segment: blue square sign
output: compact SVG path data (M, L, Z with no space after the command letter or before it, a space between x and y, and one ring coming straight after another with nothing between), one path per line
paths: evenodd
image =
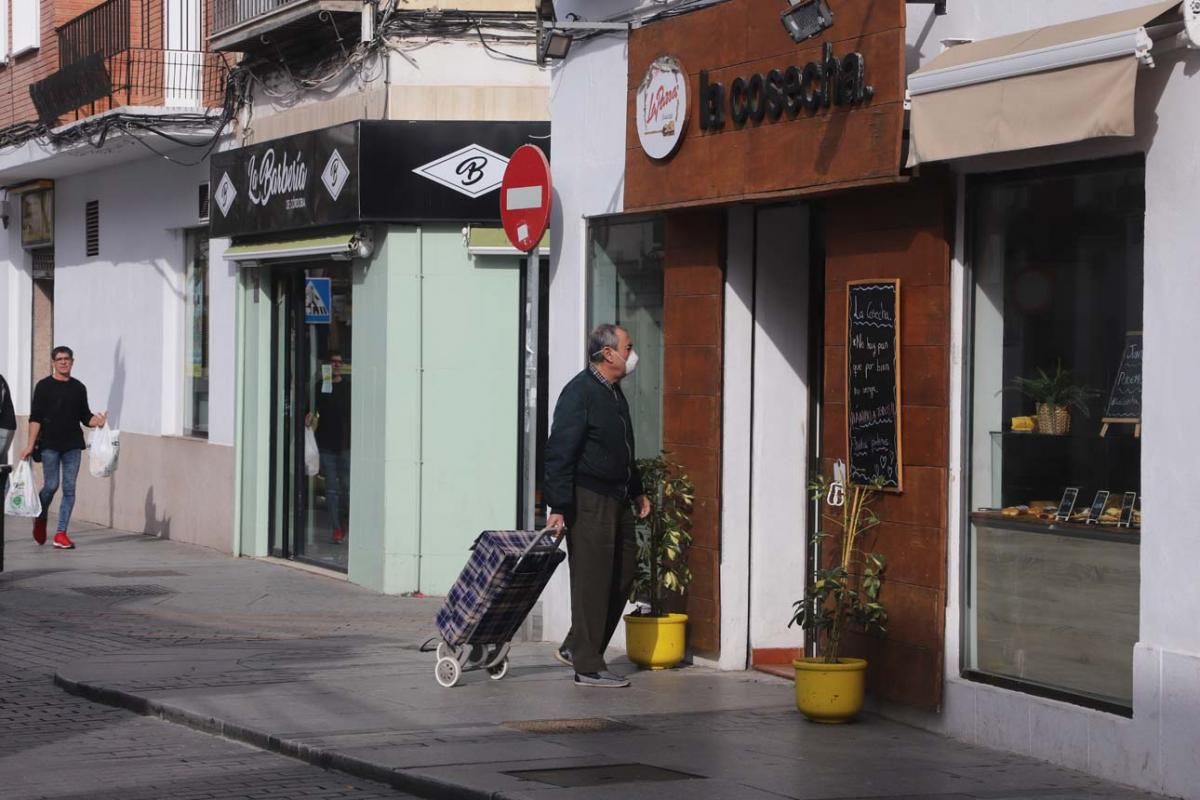
M331 278L306 278L306 283L304 295L305 319L306 324L330 324L332 315L331 288Z

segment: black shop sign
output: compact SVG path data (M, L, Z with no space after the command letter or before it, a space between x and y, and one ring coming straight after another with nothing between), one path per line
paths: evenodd
M740 127L747 122L778 121L785 114L794 119L802 110L811 114L834 107L847 107L861 104L873 96L875 90L866 83L866 58L861 52L852 52L843 57L835 56L832 43L824 43L822 60L732 79L727 91L723 83L710 80L708 71L701 71L699 77L700 129L708 131L721 130L725 125L726 110L734 125Z
M374 222L408 222L499 223L499 188L509 156L522 144L535 143L549 151L549 122L422 122L363 120L220 153L212 156L210 229L213 237L268 235L340 224Z

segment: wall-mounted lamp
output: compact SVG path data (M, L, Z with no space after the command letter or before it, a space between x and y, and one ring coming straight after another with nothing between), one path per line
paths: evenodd
M816 36L833 25L833 14L826 0L788 0L789 8L781 14L782 24L794 41L798 43Z
M544 63L549 59L565 59L572 45L572 36L568 33L552 28L543 31L538 48L538 63Z

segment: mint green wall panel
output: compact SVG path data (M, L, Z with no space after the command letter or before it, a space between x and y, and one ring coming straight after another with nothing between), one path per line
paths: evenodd
M516 526L518 449L521 283L519 257L488 256L472 257L467 253L460 227L423 228L423 388L422 392L421 591L438 595L448 590L467 559L469 546L482 530Z
M269 296L268 281L259 279L262 274L241 268L237 285L239 308L236 379L235 455L238 473L238 495L235 513L236 537L235 552L249 556L264 556L268 554L269 469L270 401L270 339L272 303Z
M354 310L352 425L351 461L352 484L349 577L356 583L391 594L417 589L420 518L419 457L421 442L419 396L421 314L420 291L420 236L414 228L394 228L378 243L376 254L370 262L356 262L353 295Z

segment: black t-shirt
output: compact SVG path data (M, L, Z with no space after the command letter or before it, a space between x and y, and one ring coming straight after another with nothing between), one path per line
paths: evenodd
M60 451L83 449L85 445L80 425L88 425L93 415L89 408L86 387L73 377L64 382L49 376L36 383L31 406L30 421L42 424L38 440L42 448Z
M314 434L320 451L342 451L350 449L351 411L350 401L351 391L350 380L344 377L339 381L331 381L331 392L323 393L318 383L315 406L320 418Z

